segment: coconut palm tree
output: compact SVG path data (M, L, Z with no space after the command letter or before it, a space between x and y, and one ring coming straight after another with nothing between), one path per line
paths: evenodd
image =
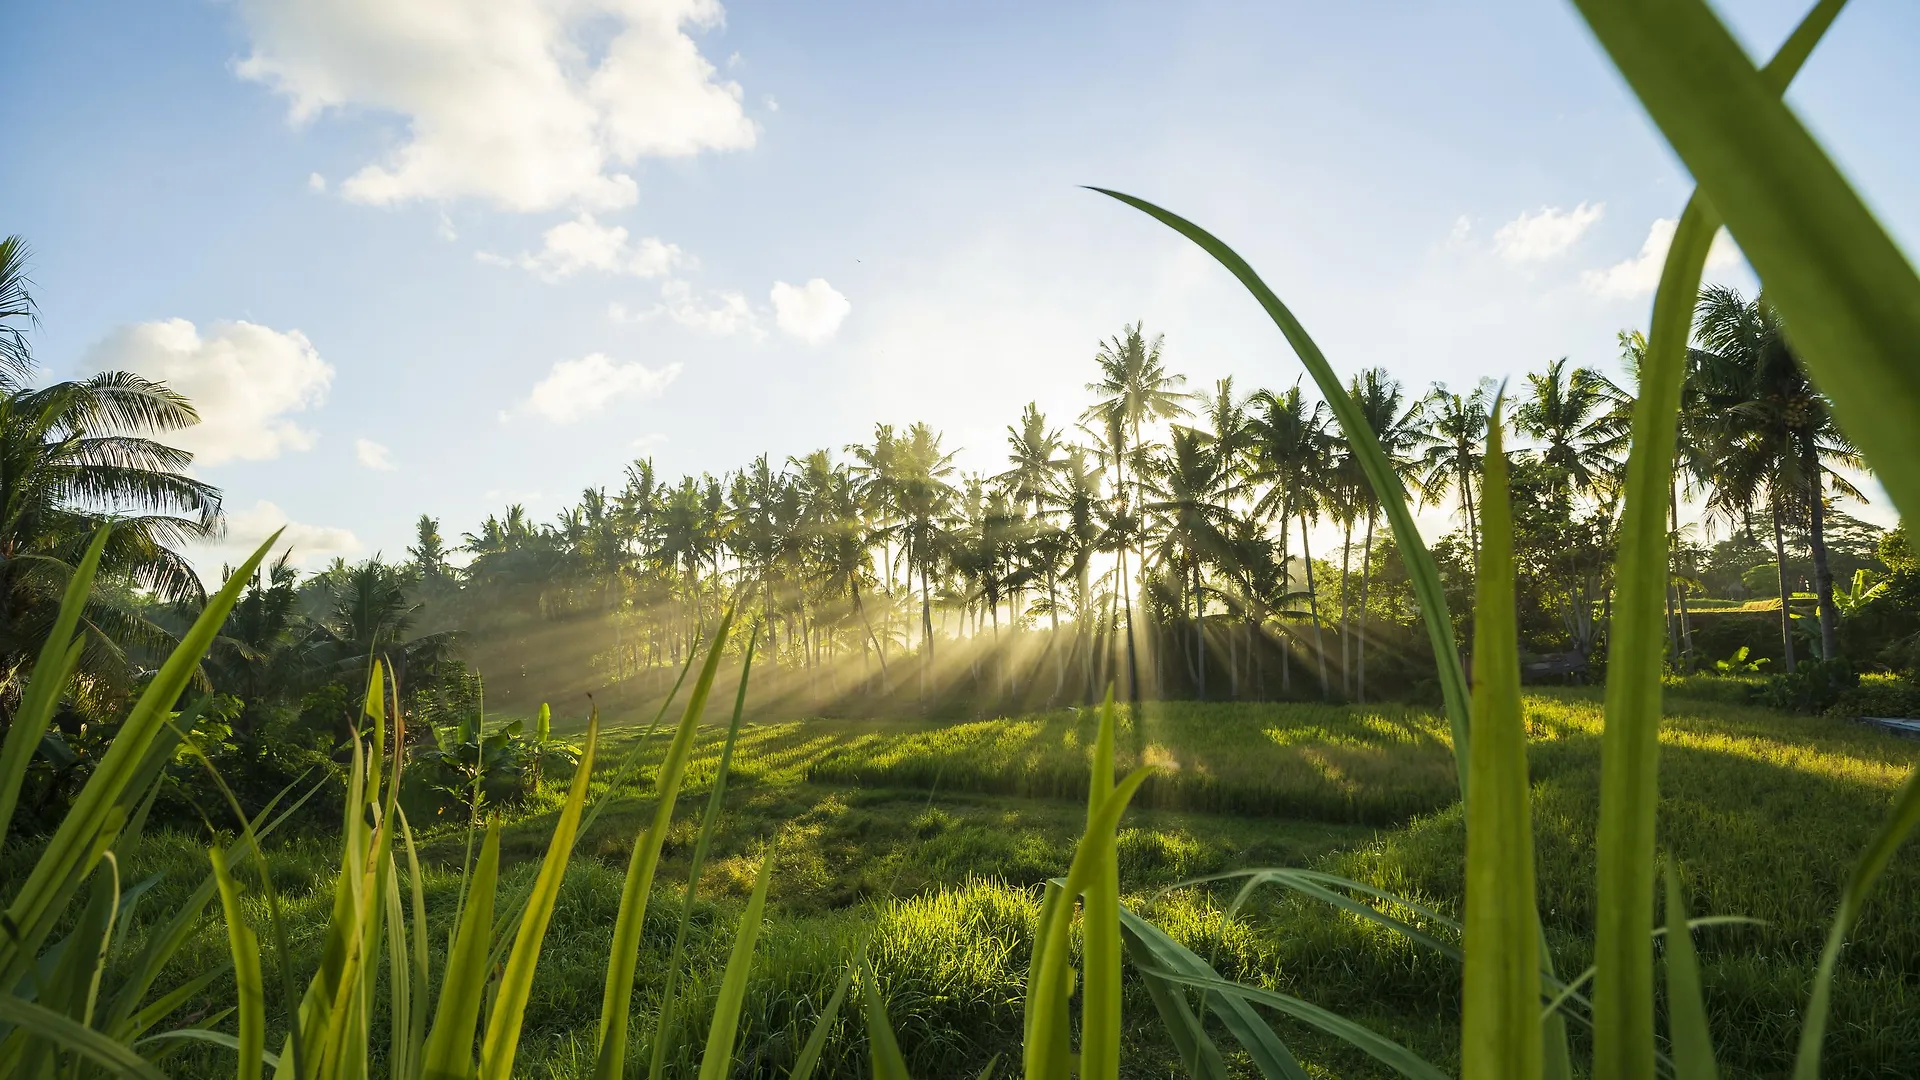
M1300 526L1305 582L1322 694L1329 694L1322 618L1318 608L1309 531L1311 522L1318 520L1331 492L1331 474L1336 441L1327 404L1319 401L1307 402L1298 382L1279 395L1263 390L1252 398L1253 481L1267 486L1254 511L1276 522L1280 530L1279 551L1283 568L1290 555L1289 530L1294 521ZM1290 659L1283 651L1283 690L1290 690Z
M1374 367L1354 377L1348 390L1375 436L1389 466L1403 485L1417 487L1420 463L1414 453L1422 443L1426 426L1420 400L1402 407L1404 396L1402 385L1383 368ZM1349 486L1363 504L1366 520L1359 601L1359 623L1356 644L1357 671L1354 684L1359 701L1365 701L1366 636L1371 564L1373 560L1373 538L1381 503L1370 485L1356 476Z
M1126 505L1138 508L1145 500L1137 466L1149 453L1141 440L1143 425L1187 415L1187 394L1179 389L1185 382L1185 376L1168 372L1162 357L1164 334L1147 341L1143 322L1138 322L1098 347L1095 357L1101 377L1086 387L1101 398L1082 415L1084 420L1096 422L1109 440L1110 456L1116 470L1116 493ZM1132 616L1131 591L1123 546L1121 550L1122 595L1126 614L1129 698L1139 700L1137 653ZM1126 499L1127 472L1134 473L1132 498ZM1136 551L1139 563L1144 563L1144 545Z
M0 391L17 390L31 374L33 363L27 332L36 322L36 310L26 269L31 254L23 238L16 234L0 239Z
M1619 425L1620 411L1614 407L1623 395L1611 381L1594 369L1579 367L1568 370L1568 357L1550 362L1544 372L1528 374L1529 392L1514 411L1515 428L1544 444L1537 450L1540 460L1552 470L1563 494L1597 496L1611 489L1617 483L1619 464L1614 455L1621 446L1624 435Z
M921 639L924 655L921 671L921 690L924 697L927 669L933 660L932 577L947 551L950 535L948 526L955 495L949 479L954 473L954 453L941 449L942 436L925 423L915 423L896 447L899 458L895 499L900 521L902 556L908 571L909 588L913 571L919 570L921 581Z
M1773 520L1784 656L1789 669L1795 664L1791 627L1791 586L1786 569L1784 521L1804 520L1814 571L1823 657L1836 657L1838 615L1824 534L1828 494L1861 498L1859 491L1838 472L1838 467L1860 467L1860 456L1836 425L1826 401L1795 356L1777 314L1761 295L1748 299L1730 287L1714 286L1703 289L1696 306L1694 334L1698 345L1691 358L1706 421L1718 506L1749 512L1764 496Z
M1471 550L1477 560L1478 548L1477 515L1473 485L1481 470L1491 402L1495 392L1492 379L1483 379L1467 395L1451 391L1445 384L1435 383L1420 405L1426 423L1415 439L1420 449L1416 484L1428 505L1436 505L1451 492L1457 496L1461 520L1468 531Z
M1142 473L1148 499L1142 508L1151 515L1149 530L1157 542L1159 559L1178 583L1176 598L1193 603L1194 655L1187 660L1201 698L1206 698L1206 593L1204 569L1208 563L1222 561L1229 552L1230 502L1239 490L1223 456L1204 434L1191 428L1175 426L1167 451L1146 463Z

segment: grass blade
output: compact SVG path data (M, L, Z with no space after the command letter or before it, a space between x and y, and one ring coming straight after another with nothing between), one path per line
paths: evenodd
M1451 619L1438 569L1417 528L1402 485L1365 418L1318 347L1300 323L1246 261L1223 242L1194 223L1146 201L1114 191L1096 187L1092 189L1145 212L1191 240L1216 259L1248 289L1285 336L1334 413L1351 448L1387 516L1413 588L1431 644L1454 743L1458 775L1464 796L1468 782L1469 700L1465 676L1453 636Z
M642 923L661 849L671 823L686 764L728 635L733 613L730 609L721 619L675 736L661 763L656 783L657 803L649 828L636 840L627 869L615 925L599 1023L594 1080L621 1080L628 1040L629 1019Z
M812 1073L824 1051L825 1046L843 1005L857 968L864 963L865 949L864 943L854 960L845 968L833 994L816 1021L813 1029L797 1058L787 1080L811 1080Z
M1658 759L1668 574L1667 503L1695 301L1719 217L1711 203L1697 190L1686 204L1669 247L1656 295L1631 423L1631 445L1616 561L1603 735L1595 980L1596 1070L1602 1076L1635 1075L1650 1067L1654 1052L1651 933ZM1781 94L1844 5L1844 0L1823 0L1804 18L1762 75L1774 96Z
M1121 937L1117 847L1110 832L1094 853L1083 909L1083 982L1080 1077L1084 1080L1118 1080L1121 1026ZM1116 716L1111 683L1099 719L1090 783L1088 812L1090 825L1113 790Z
M1172 939L1155 925L1122 907L1119 912L1130 953L1165 1021L1173 1015L1166 1025L1190 1071L1201 1077L1226 1076L1222 1054L1203 1030L1206 1012L1215 1012L1245 1051L1263 1080L1307 1080L1308 1074L1266 1021L1240 997L1205 995L1202 1002L1209 1007L1196 1016L1183 998L1155 973L1165 969L1204 978L1222 978L1202 957Z
M430 1032L425 1043L422 1074L427 1080L464 1080L473 1072L473 1045L488 975L487 958L499 864L499 822L489 820L479 859L467 889L467 899L446 964L446 969Z
M1512 523L1499 399L1489 420L1482 487L1479 565L1476 569L1472 701L1474 729L1469 765L1473 798L1467 803L1465 953L1461 1047L1463 1075L1530 1079L1542 1073L1543 1049L1539 1007L1541 975L1525 731L1520 692Z
M766 899L775 857L773 848L770 844L763 854L754 889L738 925L734 942L724 973L699 1072L700 1080L724 1080L731 1072L734 1042L738 1039L739 1019L748 984L757 938L762 925Z
M1913 343L1920 338L1920 276L1831 161L1707 5L1698 0L1575 0L1576 7L1676 153L1693 173L1753 265L1803 361L1833 403L1842 426L1873 464L1895 502L1909 515L1920 514L1920 471L1902 466L1920 459L1920 365L1913 364Z
M1795 1080L1818 1080L1821 1047L1830 1009L1831 986L1840 953L1866 899L1892 857L1920 821L1920 768L1916 768L1881 828L1862 855L1851 874L1829 932L1816 973L1799 1042L1794 1073Z
M911 1080L892 1027L876 977L870 964L863 958L864 974L862 993L865 1018L869 1041L873 1080Z
M599 724L596 709L591 715L583 749L567 798L536 880L536 886L523 915L493 1005L482 1047L481 1080L509 1080L522 1029L522 1021L543 940L553 913L586 800L596 748Z
M1665 901L1669 1039L1677 1080L1717 1080L1718 1072L1714 1058L1697 957L1692 941L1685 899L1676 865L1669 857L1665 869Z
M734 707L690 864L681 913L668 963L665 984L661 992L661 1010L656 1021L649 1072L650 1080L659 1080L664 1071L668 1044L671 1040L679 974L683 960L686 935L692 919L698 884L724 799L731 762L743 714L749 676L759 631L756 626L747 647Z
M30 1032L35 1036L66 1047L118 1075L146 1080L167 1080L162 1074L130 1047L69 1017L11 994L0 994L0 1021Z
M226 921L235 974L238 1016L237 1050L238 1054L237 1080L259 1080L262 1074L265 1033L264 983L261 970L258 939L245 917L238 889L229 871L225 854L217 844L209 854Z

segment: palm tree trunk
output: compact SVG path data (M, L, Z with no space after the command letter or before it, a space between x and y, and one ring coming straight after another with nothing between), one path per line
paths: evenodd
M1318 674L1322 687L1323 700L1329 695L1330 688L1328 683L1327 668L1321 617L1318 611L1318 602L1306 515L1301 513L1303 557L1305 563L1309 597L1310 615L1313 624L1315 651L1318 662Z
M1350 514L1344 524L1340 588L1340 631L1342 686L1343 697L1352 697L1351 667L1351 638L1349 620L1350 616L1348 590L1350 573L1351 537L1353 521Z
M1462 467L1459 478L1463 509L1465 513L1474 562L1478 566L1479 543L1477 513L1471 483L1471 470Z
M1129 702L1137 704L1140 700L1136 646L1130 599L1130 578L1126 561L1127 547L1121 545L1119 566L1126 627L1125 652L1126 656Z
M1781 603L1781 628L1785 669L1790 672L1797 668L1792 637L1791 595L1784 555L1784 535L1780 518L1782 513L1781 501L1776 490L1772 499L1772 512L1776 557L1777 580Z
M1356 636L1357 670L1356 688L1358 702L1365 703L1366 653L1366 642L1371 555L1371 541L1374 531L1376 516L1374 508L1370 505L1362 557L1362 576L1358 620L1358 632Z
M1823 483L1817 458L1805 463L1811 486L1808 542L1813 565L1823 659L1835 659L1840 655L1837 635L1839 616L1833 593L1833 583L1825 535Z
M1206 640L1204 630L1204 615L1205 603L1200 581L1200 569L1196 559L1193 570L1195 606L1195 632L1197 647L1197 686L1199 699L1203 701L1207 699L1206 672Z
M1290 574L1287 569L1290 548L1289 533L1290 516L1284 507L1280 516L1280 591L1283 596L1290 591ZM1283 632L1280 637L1281 680L1283 697L1291 694L1290 661L1291 651L1289 637ZM1264 699L1264 679L1261 680L1260 695Z
M1677 584L1675 580L1675 546L1678 536L1677 511L1677 487L1670 479L1668 563L1667 586L1665 594L1669 642L1669 653L1671 665L1678 670L1680 655L1680 636L1676 608Z

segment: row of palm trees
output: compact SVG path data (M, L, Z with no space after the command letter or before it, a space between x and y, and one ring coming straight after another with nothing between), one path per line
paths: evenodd
M1007 432L1005 469L966 473L932 427L877 425L869 441L777 461L765 453L737 471L667 480L646 460L631 464L618 490L593 489L551 523L536 523L516 506L449 546L425 516L407 565L359 571L399 607L370 621L393 637L458 628L477 637L571 619L603 628L584 639L615 681L679 662L726 604L749 611L786 667L830 673L855 654L888 686L904 657L923 690L945 640L976 639L966 653L978 676L982 641L1040 642L1059 696L1072 670L1082 691L1114 675L1137 694L1152 663L1155 687L1169 684L1163 665L1201 694L1223 673L1235 692L1263 671L1254 654L1277 643L1281 689L1290 691L1296 659L1309 665L1322 692L1365 697L1370 619L1411 620L1375 594L1382 563L1381 507L1326 406L1294 386L1244 393L1228 378L1197 395L1166 364L1163 339L1136 323L1096 347L1088 408L1062 423L1030 404ZM73 564L99 523L115 520L82 666L103 693L128 684L140 648L165 641L165 607L195 604L202 589L179 549L220 529L220 492L184 473L191 456L166 444L167 434L197 420L191 404L166 387L123 372L31 389L25 251L15 238L0 243L0 656L6 672L0 708L16 687ZM1676 552L1684 552L1683 504L1741 530L1770 527L1781 568L1790 533L1812 553L1822 656L1835 655L1837 617L1822 535L1829 502L1858 495L1842 471L1859 464L1764 300L1715 287L1702 292L1681 420L1672 520ZM1609 530L1642 338L1623 333L1624 384L1562 358L1527 376L1509 410L1558 511ZM1477 551L1475 489L1495 387L1410 391L1384 368L1358 373L1347 388L1405 488L1420 502L1456 510L1467 552ZM1556 588L1550 551L1543 586L1583 652L1604 619L1605 581ZM309 604L329 656L365 655L342 612ZM1673 643L1678 658L1688 641L1684 558L1676 557ZM1792 583L1780 570L1782 643L1792 664ZM1311 545L1330 530L1339 537L1337 559ZM259 651L236 624L236 657ZM293 584L263 576L256 593Z

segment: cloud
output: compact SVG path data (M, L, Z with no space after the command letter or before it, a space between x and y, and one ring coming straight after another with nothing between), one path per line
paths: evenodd
M1495 249L1502 257L1512 262L1542 261L1561 255L1577 242L1586 231L1603 217L1604 204L1583 202L1569 212L1555 207L1544 207L1535 212L1525 213L1501 226L1494 234Z
M128 370L165 383L191 400L202 420L198 425L165 435L165 441L193 452L199 465L214 465L233 460L267 460L286 452L310 449L317 436L286 416L324 404L335 372L299 330L280 332L248 321L210 323L204 335L189 320L175 319L122 326L90 350L83 362L91 371Z
M362 437L356 439L355 446L356 459L361 466L377 471L394 471L397 467L391 458L390 449L384 445Z
M689 282L670 280L662 284L662 308L677 324L718 336L728 336L744 331L756 339L764 336L744 296L731 291L715 293L704 299L695 296Z
M1677 227L1677 219L1660 218L1653 222L1638 255L1601 270L1588 270L1582 276L1582 283L1593 292L1607 298L1628 299L1651 294L1657 286L1668 250ZM1705 266L1709 270L1724 270L1739 265L1742 256L1725 229L1721 229L1713 239Z
M600 410L616 397L650 398L659 396L680 374L683 365L674 362L659 370L650 369L636 362L616 362L600 352L577 359L560 361L554 364L548 375L534 386L517 411L536 414L556 423L565 423Z
M718 0L593 0L563 4L540 0L406 0L240 0L252 50L235 68L241 77L266 84L289 99L290 120L298 124L351 106L400 116L407 131L385 160L369 163L339 184L347 199L379 206L419 199L476 198L513 211L543 211L570 205L607 209L634 203L638 187L621 169L644 157L685 157L709 150L749 149L758 133L743 111L741 86L718 75L688 32L722 26L725 12Z
M544 231L541 252L523 254L512 260L487 252L476 253L476 258L493 265L516 264L549 281L557 281L585 269L648 278L663 277L687 260L680 247L653 237L642 237L637 245L629 243L629 232L624 226L602 226L590 213L582 212L576 219L558 224Z
M772 286L771 297L776 313L776 323L782 331L812 344L819 344L834 336L851 309L849 300L822 278L813 278L803 286L794 286L779 280Z
M324 193L327 188L327 182L324 176L317 172L311 172L308 178L308 186L311 191L318 193Z
M290 549L293 563L312 568L338 557L351 557L364 551L363 544L350 529L292 522L282 508L270 501L259 500L251 508L228 511L226 532L219 540L193 548L194 561L204 568L221 564L232 566L241 562L276 530L285 528L269 560ZM217 577L217 572L202 577Z

